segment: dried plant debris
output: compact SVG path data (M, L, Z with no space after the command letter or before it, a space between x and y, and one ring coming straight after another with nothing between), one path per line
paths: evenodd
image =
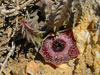
M25 75L27 71L29 74L37 73L35 74L38 75L78 75L83 74L81 75L90 74L100 74L100 10L100 1L98 0L46 0L1 0L0 3L0 75ZM35 64L31 63L28 64L28 62L34 60ZM75 65L70 67L69 65L72 65L70 62L71 62ZM37 69L37 64L38 66L38 72ZM68 43L65 45L66 41ZM70 63L68 65L66 62ZM27 65L28 69L26 67ZM45 63L48 62L50 63ZM34 65L36 66L31 66Z

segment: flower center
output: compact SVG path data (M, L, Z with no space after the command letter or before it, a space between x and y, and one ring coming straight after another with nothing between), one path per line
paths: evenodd
M54 51L58 52L63 50L65 45L64 46L65 42L62 40L55 40L53 44L53 46L52 46Z

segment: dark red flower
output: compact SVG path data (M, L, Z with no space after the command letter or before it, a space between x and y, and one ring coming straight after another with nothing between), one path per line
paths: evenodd
M56 66L60 64L68 61L78 56L79 55L79 51L76 45L75 40L73 36L73 34L72 29L69 29L64 32L57 34L59 35L52 36L48 36L44 41L39 53L42 55L46 62L48 62L54 64Z

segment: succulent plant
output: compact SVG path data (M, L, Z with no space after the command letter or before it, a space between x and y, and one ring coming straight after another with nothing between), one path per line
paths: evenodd
M24 39L26 37L28 41L28 42L32 42L35 46L35 48L38 52L38 49L41 44L40 44L42 40L41 35L42 31L40 31L38 26L40 25L37 25L36 21L37 23L36 19L37 21L36 17L34 20L34 18L32 19L27 20L29 19L23 19L22 23L21 21L22 28L22 32ZM39 45L36 45L37 44Z
M56 66L60 64L64 63L78 56L80 52L79 51L76 45L75 39L74 38L72 29L68 29L66 25L68 24L64 23L68 21L66 21L66 17L65 12L69 12L68 13L71 11L65 11L68 9L66 8L65 7L67 3L68 2L64 1L66 2L60 1L60 5L59 3L58 5L54 11L50 11L53 13L49 13L49 15L45 13L44 15L47 17L44 22L43 27L42 29L38 21L39 18L40 20L40 16L37 16L38 11L34 16L33 19L29 20L28 19L24 19L22 23L22 32L24 37L27 37L28 41L32 41L35 46L38 45L37 50L39 50L39 52L45 60L47 62L51 63ZM49 6L48 2L49 0L47 2L44 0L40 1L41 4L46 3L47 6ZM46 31L44 32L46 33L39 34L41 31L40 30ZM65 24L65 28L63 29L60 28L64 26ZM44 12L46 11L39 10L39 11ZM59 32L61 29L62 31L59 34ZM56 33L51 33L51 32L55 32ZM47 26L47 28L44 27ZM43 9L42 7L41 9ZM42 38L41 36L42 34ZM43 40L44 38L44 42ZM39 49L40 47L40 51ZM69 17L68 18L69 20Z

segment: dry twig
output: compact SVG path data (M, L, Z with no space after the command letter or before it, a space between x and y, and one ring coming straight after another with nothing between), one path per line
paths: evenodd
M2 72L8 60L14 51L15 50L15 46L14 42L12 42L12 46L4 62L3 63L2 65L1 63L0 75L1 75Z
M17 6L14 8L9 10L8 11L4 5L3 4L0 8L1 13L0 14L3 15L10 16L17 15L19 10L23 9L25 7L30 4L33 0L28 0L28 1L24 3L24 4L19 6L18 0L17 2Z

